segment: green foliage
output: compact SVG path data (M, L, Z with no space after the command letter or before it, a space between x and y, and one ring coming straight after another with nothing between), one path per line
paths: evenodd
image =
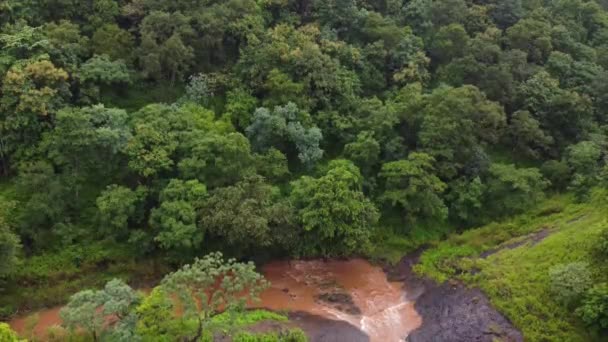
M551 292L555 295L557 300L567 306L572 307L579 303L584 293L591 287L592 283L591 275L588 264L583 262L576 262L574 263L557 265L549 270L549 274L551 281Z
M131 80L131 76L127 67L123 61L111 61L107 54L94 56L81 66L80 73L81 80L85 82L88 81L92 81L98 84L104 84L108 85L112 84L129 83Z
M224 312L213 317L213 322L220 324L228 324L234 327L245 327L253 325L260 322L266 321L287 322L289 318L284 315L266 310L248 310L241 312Z
M7 290L0 295L6 311L62 302L70 292L102 285L111 277L162 272L165 260L181 264L210 250L223 250L239 257L330 256L369 255L396 260L400 254L441 238L452 229L463 230L523 212L541 203L547 189L572 192L578 201L598 201L592 187L605 183L608 111L608 15L606 1L435 0L387 1L355 0L298 1L286 0L176 1L155 0L37 1L6 0L0 4L0 184L11 184L6 197L0 193L0 275ZM448 277L474 265L455 262L532 231L530 223L580 207L568 201L566 205L552 205L540 212L484 227L460 238L450 238L439 253L429 252L424 267L436 277ZM529 301L527 310L505 300L498 305L514 321L546 317L550 339L536 328L524 329L525 339L576 340L577 327L559 325L563 312L547 300L556 317ZM195 333L197 322L194 316L162 329L149 326L148 340L174 340L176 335L211 339L209 332ZM544 263L543 289L547 291L550 266L589 260L579 257ZM108 338L129 341L132 322ZM536 286L531 293L546 300ZM489 272L481 265L480 278Z
M543 177L539 170L535 168L519 169L513 165L497 164L493 164L489 171L492 177L488 181L487 193L486 195L493 199L500 199L500 201L490 201L489 209L496 215L509 215L521 213L538 203L544 198L544 189L549 185Z
M433 164L435 158L423 153L413 153L408 156L408 159L389 163L383 165L380 176L386 180L385 187L385 191L381 198L382 201L394 206L398 206L403 209L405 217L411 222L417 219L428 219L441 221L447 217L447 208L439 195L448 188L440 179L433 174L434 170Z
M580 307L576 309L576 313L585 323L588 327L602 331L606 331L608 328L608 286L605 282L594 286L586 292L584 298Z
M454 236L423 253L420 264L415 266L415 270L442 281L455 277L471 285L480 287L489 297L492 303L518 327L526 337L532 340L555 339L574 341L601 341L600 337L580 324L573 314L573 309L565 307L551 291L550 269L559 265L582 262L594 265L589 258L593 247L593 242L605 226L605 191L595 191L592 203L576 204L571 197L559 196L525 214L501 223L494 223ZM605 282L605 274L595 272L595 266L590 271L595 283ZM575 275L566 273L569 279L579 282ZM485 251L493 251L493 254L480 256ZM559 210L553 210L557 206L564 208ZM548 231L539 236L543 229Z
M292 228L294 219L293 208L287 203L280 201L278 190L267 184L261 176L250 176L232 186L216 189L202 207L201 220L201 225L209 235L219 238L228 245L233 246L242 251L246 251L259 246L272 246L288 239Z
M295 252L302 255L346 256L368 248L371 231L378 221L379 217L378 211L372 202L366 198L361 190L362 184L362 177L357 167L349 161L343 160L335 160L330 163L329 169L325 175L317 179L306 176L292 183L292 191L290 198L295 208L297 217L302 229L300 235L304 243L297 246Z
M420 130L418 134L419 145L422 151L435 158L439 175L443 177L452 177L474 160L477 148L482 147L487 143L497 142L505 123L505 115L503 109L497 104L486 99L484 94L480 92L478 88L471 86L465 86L460 88L441 87L436 89L425 100L426 105L420 114ZM480 171L470 170L475 174Z
M17 334L13 331L7 323L0 323L0 340L8 342L16 342L25 341L18 338Z
M137 334L142 337L142 341L151 341L155 340L162 341L169 341L180 334L183 328L177 321L170 319L174 313L175 309L172 300L166 294L162 288L156 286L149 295L145 297L135 311L139 318L137 322L136 329Z
M21 245L19 238L14 232L11 226L10 218L11 212L15 210L16 204L15 202L5 201L0 196L0 279L6 278L14 273L19 263L19 260Z
M459 179L452 183L450 186L449 194L446 196L449 204L449 213L456 222L460 222L466 224L471 224L478 223L483 221L483 215L482 211L483 207L483 198L485 187L480 178L477 177L470 181L463 179Z
M322 133L317 127L305 128L301 122L308 118L308 114L301 112L293 102L289 102L285 107L276 107L272 112L265 108L258 108L253 115L252 124L246 129L247 135L252 142L252 144L257 150L264 151L271 147L276 147L283 151L287 151L289 147L285 143L293 144L298 154L298 158L305 166L310 167L314 165L323 155L323 151L319 146L322 139Z
M369 171L372 168L377 164L380 158L381 149L380 145L376 139L374 139L372 132L367 131L358 134L356 140L350 143L345 146L345 156L357 164L360 169Z
M103 334L117 334L123 337L126 329L132 332L127 334L132 336L134 327L132 325L135 321L134 317L129 317L133 308L137 305L140 300L139 296L127 285L120 280L115 279L107 283L104 289L99 291L89 290L85 290L73 295L67 305L61 309L60 315L62 319L63 325L70 329L75 329L80 328L90 333L95 341ZM111 315L117 317L118 321L111 325L106 324L105 318Z
M134 46L134 39L131 34L114 23L108 23L98 28L93 34L91 40L91 46L94 53L98 55L107 55L113 60L121 59L127 61L131 60Z
M160 206L153 209L150 214L150 226L158 232L155 238L162 248L186 253L199 247L203 239L203 230L197 225L198 217L197 211L202 207L203 201L207 195L207 188L197 180L184 181L176 179L172 179L169 183L162 191L159 198Z
M256 301L259 295L268 285L267 281L255 271L255 265L251 263L238 263L235 259L224 260L221 253L212 253L200 259L196 259L192 265L186 265L177 271L166 276L161 283L161 287L166 293L177 297L183 309L183 314L177 318L180 327L179 338L199 339L213 324L212 318L221 310L233 310L242 309L248 300Z
M600 233L595 240L593 251L595 259L600 263L604 261L608 255L608 228L604 228Z
M124 237L125 233L128 228L129 220L133 220L140 223L141 217L140 204L146 194L146 189L140 186L134 191L125 187L116 185L111 185L101 193L96 202L99 213L99 218L104 225L118 237Z
M233 336L233 341L238 342L305 342L309 340L302 330L296 328L285 331L281 331L277 333L272 332L270 333L255 334L247 332L240 332Z

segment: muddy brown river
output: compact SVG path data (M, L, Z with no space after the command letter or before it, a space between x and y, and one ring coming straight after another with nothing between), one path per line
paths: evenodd
M371 342L394 342L401 341L421 324L422 320L414 308L414 303L407 301L402 283L389 282L381 268L374 266L361 258L343 261L283 261L266 264L263 268L263 273L270 282L272 286L261 295L261 302L257 306L275 310L283 310L303 312L333 320L345 321L368 335ZM39 320L34 332L39 338L44 338L44 333L48 327L61 323L58 313L59 308L38 311ZM25 333L25 318L12 319L10 326L19 333Z

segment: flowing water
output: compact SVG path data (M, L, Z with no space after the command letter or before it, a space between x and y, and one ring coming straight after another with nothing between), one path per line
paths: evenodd
M255 306L276 310L300 311L334 320L345 321L366 333L372 342L395 342L400 341L421 324L421 319L414 309L414 303L406 300L402 284L389 282L381 269L361 259L354 259L343 261L285 261L269 263L263 267L263 273L272 286L261 295L261 302ZM34 331L35 335L42 339L47 328L62 323L58 315L60 307L37 312L39 319ZM13 329L22 334L26 332L26 318L20 317L9 322Z
M331 319L347 321L367 334L372 342L395 342L400 341L421 324L421 319L414 309L414 303L406 300L402 284L388 282L385 273L378 267L373 266L366 261L359 259L344 261L307 261L275 262L266 265L263 269L265 275L272 285L262 296L262 306L276 310L304 311ZM322 294L340 294L339 298L350 296L352 302L348 305L320 300Z

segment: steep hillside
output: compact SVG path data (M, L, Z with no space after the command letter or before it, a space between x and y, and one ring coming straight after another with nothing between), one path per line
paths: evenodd
M582 262L589 264L594 284L607 281L606 264L597 262L593 253L597 241L601 240L601 234L608 226L606 211L608 207L605 191L597 191L589 203L575 204L569 196L553 197L538 209L504 222L492 224L454 236L423 253L418 264L415 268L418 273L428 276L440 282L458 280L483 290L497 309L506 316L521 330L528 341L585 341L600 340L605 337L584 326L575 313L572 306L561 304L551 288L551 270L558 265Z

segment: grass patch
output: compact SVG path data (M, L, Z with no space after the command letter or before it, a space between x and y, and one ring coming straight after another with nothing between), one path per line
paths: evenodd
M295 328L287 331L279 332L256 333L246 332L241 332L235 335L232 340L234 342L304 342L308 341L308 339L304 332L301 329Z
M213 323L218 324L229 324L233 327L247 327L263 321L268 321L287 322L289 318L285 315L265 310L249 310L251 311L235 312L231 311L229 312L225 312L212 318Z
M482 253L499 247L504 244L512 243L529 234L544 229L558 229L560 225L574 217L584 216L586 212L590 212L594 209L585 204L576 204L570 195L558 195L549 199L529 212L501 222L495 222L476 229L468 230L461 234L450 235L446 240L437 243L431 248L423 253L419 264L414 267L416 271L439 282L443 282L449 279L459 272L458 264L461 259L467 257L473 258L478 256Z
M596 191L590 203L576 204L570 196L556 196L528 213L500 223L495 223L451 237L425 252L415 270L440 282L450 279L458 279L472 286L481 288L488 296L495 307L509 318L522 332L527 341L599 341L600 337L592 335L573 314L572 310L558 303L550 291L549 269L555 265L579 261L591 262L590 253L591 246L603 228L608 225L606 191ZM597 265L594 269L596 282L608 281L607 266ZM531 241L528 234L550 228L550 234L541 241ZM489 250L496 250L495 254L480 259L480 254ZM520 246L512 245L517 241L524 243ZM515 247L499 249L505 246Z
M70 246L58 251L48 252L25 259L12 280L4 290L0 292L0 315L5 318L19 311L23 312L63 304L75 293L87 288L101 288L109 281L115 278L119 278L129 282L146 283L142 280L156 279L168 271L161 263L160 265L153 260L136 260L129 252L127 247L114 243L93 243L85 246Z

